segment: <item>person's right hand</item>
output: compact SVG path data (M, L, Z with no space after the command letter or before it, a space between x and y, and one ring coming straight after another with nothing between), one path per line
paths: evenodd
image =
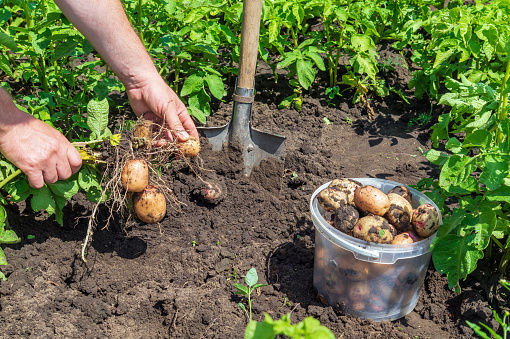
M59 180L65 180L80 169L82 162L80 154L61 133L47 124L16 108L11 110L6 117L5 113L0 121L0 152L12 163L25 173L32 188L42 188L45 182L51 184Z

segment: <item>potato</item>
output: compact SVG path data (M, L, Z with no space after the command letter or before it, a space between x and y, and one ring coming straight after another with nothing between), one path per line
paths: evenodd
M166 200L164 195L156 186L149 185L144 191L135 193L133 200L133 208L137 216L140 220L150 224L160 222L164 217L166 213Z
M412 205L403 197L395 193L390 193L387 195L390 202L390 207L388 211L385 215L385 218L396 228L398 232L404 232L410 230L412 218L413 210Z
M345 233L350 233L359 220L359 213L357 209L351 205L343 205L335 210L333 226L337 229Z
M139 159L134 159L128 161L124 166L121 175L121 182L124 188L129 192L141 192L145 189L149 182L148 166L145 160Z
M327 222L333 227L335 227L334 224L334 222L335 212L331 211L326 211L322 216L326 221Z
M387 307L387 303L379 296L373 293L371 293L368 298L368 309L373 312L380 312L384 311Z
M395 227L389 224L387 220L379 216L368 216L360 219L356 225L353 230L353 236L360 239L371 242L385 244L390 244L393 240L397 233Z
M179 140L177 142L177 147L181 152L183 156L188 157L196 157L200 151L200 144L199 140L195 137L190 135L188 140L183 142Z
M367 282L363 281L358 281L360 282L354 282L350 283L347 289L347 292L350 300L354 302L360 301L364 301L369 294L370 292L370 287Z
M411 231L407 231L399 234L395 237L392 243L393 244L408 244L420 241L421 240L415 232Z
M348 204L348 198L346 193L333 188L328 187L324 189L317 195L317 199L319 204L324 210L329 211L334 211L338 208L343 204Z
M430 204L423 204L414 210L413 214L412 223L414 231L421 237L426 238L432 235L436 232L439 227L439 215L437 210Z
M136 127L133 133L133 148L136 149L142 149L140 148L150 149L152 145L152 140L153 136L152 129L152 121L148 120L141 120Z
M364 310L365 308L365 303L362 301L355 301L357 302L353 302L350 306L350 310L351 309L356 312L360 312Z
M346 178L342 178L344 179L335 179L330 183L329 187L334 188L335 188L346 193L348 197L348 200L349 204L355 206L354 201L354 193L358 187L360 187L364 185L355 180Z
M403 186L396 186L388 192L388 194L392 193L397 194L401 196L407 200L411 205L412 203L412 194L411 192L407 187Z
M350 252L346 252L346 255L342 255L338 260L338 266L340 274L344 276L348 279L352 281L362 281L367 279L369 275L369 264L363 261L356 259Z
M390 207L390 202L387 195L377 188L369 185L365 185L355 190L354 197L354 202L357 208L364 212L369 212L379 216L384 216Z

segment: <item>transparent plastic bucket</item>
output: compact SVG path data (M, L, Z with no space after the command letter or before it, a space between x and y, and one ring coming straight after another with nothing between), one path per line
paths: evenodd
M376 321L394 320L403 317L413 310L417 303L431 257L430 246L433 236L415 243L399 245L372 243L352 237L332 227L322 216L325 212L318 203L316 197L319 192L328 187L328 182L317 189L311 197L310 204L312 219L316 230L315 235L314 285L320 295L328 304L340 307L345 312L363 318L367 318ZM386 193L396 186L406 186L389 180L370 178L352 178L366 185L371 185ZM439 221L441 224L441 215L439 209L433 201L422 193L412 188L408 187L413 197L413 209L423 204L430 204L435 207L439 214Z

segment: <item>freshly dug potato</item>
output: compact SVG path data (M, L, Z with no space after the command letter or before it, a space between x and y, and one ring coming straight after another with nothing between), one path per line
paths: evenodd
M368 298L368 309L373 312L380 312L384 311L387 307L387 303L379 296L373 293L371 293Z
M320 192L317 196L318 203L324 210L329 211L334 211L338 208L343 204L348 204L348 198L346 193L333 188L327 187Z
M326 211L322 216L326 221L327 222L333 227L336 227L334 226L334 222L335 212L333 211Z
M354 202L357 208L364 212L369 212L379 216L384 216L390 207L390 202L387 195L377 188L369 185L365 185L355 190L354 197Z
M412 231L408 231L399 234L395 237L392 243L393 244L408 244L420 241L420 239L416 233Z
M414 210L413 214L412 223L415 232L421 237L426 238L432 235L436 232L439 227L439 215L436 209L430 204L423 204Z
M357 282L354 282L350 283L347 289L348 297L349 295L350 300L354 302L359 301L364 301L369 294L370 292L370 287L366 281L361 281Z
M343 178L341 179L335 179L330 183L329 187L334 188L335 188L346 193L348 197L348 200L349 204L355 206L354 201L354 193L358 187L362 187L364 185L359 182L355 180L347 178Z
M188 140L184 142L178 141L177 142L177 146L180 151L181 151L183 156L188 157L196 157L200 151L200 144L199 140L195 137L190 135Z
M153 136L152 129L152 121L148 120L142 120L136 127L133 133L133 148L136 149L142 149L140 148L150 149L152 145L152 140Z
M412 203L412 194L410 190L407 187L403 186L396 186L388 192L388 194L393 193L397 194L401 196L407 200L411 205Z
M166 213L166 200L164 195L156 186L148 185L144 191L136 193L133 198L133 208L138 218L143 221L150 224L160 222L164 217Z
M354 228L352 232L354 237L371 242L385 244L390 244L393 240L397 233L395 227L388 223L388 221L382 217L378 216L368 216L360 219Z
M351 309L354 311L359 312L363 311L365 308L365 302L363 301L358 301L351 303L350 308Z
M412 205L403 197L395 193L390 193L387 195L390 202L390 207L388 211L385 215L386 219L396 228L398 232L404 232L409 230L411 226L413 211Z
M372 263L370 266L370 274L376 276L384 274L390 274L394 269L394 265L384 264L376 263Z
M357 209L351 205L343 205L336 209L334 215L334 221L333 226L337 229L345 233L350 233L359 220L359 213Z
M338 264L339 272L348 279L352 281L361 281L366 280L369 274L369 266L366 262L356 259L350 252L346 252L346 255L342 255L338 260Z
M140 192L144 190L148 184L149 180L148 167L147 163L141 159L134 159L127 162L124 166L121 175L121 182L124 188L129 192Z

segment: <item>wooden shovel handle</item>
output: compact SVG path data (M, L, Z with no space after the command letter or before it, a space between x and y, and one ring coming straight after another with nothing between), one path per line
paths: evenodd
M244 0L243 5L241 40L240 53L240 60L238 82L237 86L242 88L253 89L257 61L259 37L261 13L263 0Z

